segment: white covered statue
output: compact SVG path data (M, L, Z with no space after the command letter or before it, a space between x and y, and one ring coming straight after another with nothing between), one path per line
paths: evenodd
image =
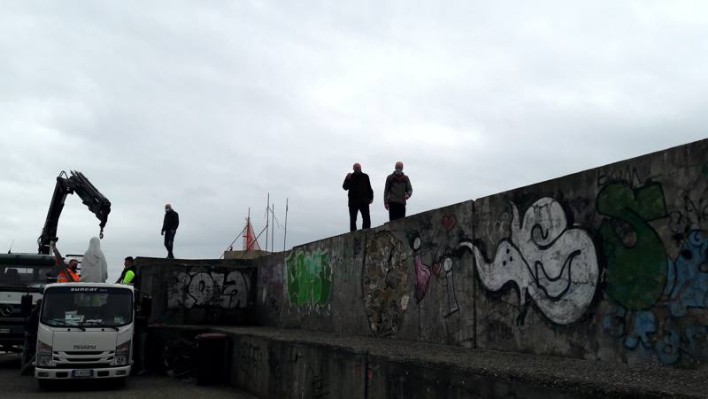
M96 237L92 237L90 240L89 247L85 253L82 260L81 281L85 282L100 283L106 282L108 276L107 269L107 262L105 256L100 248L100 240Z

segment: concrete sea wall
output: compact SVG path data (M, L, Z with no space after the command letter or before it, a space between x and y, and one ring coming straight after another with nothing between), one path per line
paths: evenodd
M149 318L149 324L212 324L247 324L256 322L255 289L257 271L251 260L240 259L210 260L159 259L158 258L137 258L135 263L140 279L138 286L140 295L150 295L152 299L152 306Z
M425 212L372 229L328 238L258 259L192 260L137 259L142 274L141 291L153 294L153 323L214 325L247 324L422 343L638 365L704 369L708 363L708 139L485 197ZM321 358L322 370L338 369L335 357L313 353L311 358ZM287 358L286 350L273 347L271 356ZM265 351L263 341L243 342ZM271 354L257 359L264 368ZM265 387L254 387L252 391L267 392ZM237 375L244 383L252 377Z
M708 139L487 197L417 214L371 230L342 235L299 246L290 251L254 261L258 269L255 307L259 325L295 328L497 350L636 364L704 368L708 357Z

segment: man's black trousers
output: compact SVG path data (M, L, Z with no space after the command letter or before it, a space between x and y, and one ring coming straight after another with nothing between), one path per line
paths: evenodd
M406 214L406 205L404 204L393 202L389 202L389 221L392 221L398 219L404 218Z
M370 214L369 209L369 204L349 204L350 226L350 231L356 231L357 229L356 223L357 217L358 212L361 212L363 221L362 229L369 229L371 226Z

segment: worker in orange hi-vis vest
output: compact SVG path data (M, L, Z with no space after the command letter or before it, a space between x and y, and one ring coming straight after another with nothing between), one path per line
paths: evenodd
M76 259L71 259L67 267L60 271L57 277L57 282L62 283L79 282L80 278L77 272L78 262Z

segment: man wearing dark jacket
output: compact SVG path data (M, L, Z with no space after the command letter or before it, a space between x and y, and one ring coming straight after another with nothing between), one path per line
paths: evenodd
M373 201L373 191L370 182L369 176L361 171L361 166L358 162L353 165L353 173L348 173L343 183L343 189L348 191L348 203L350 219L350 231L357 230L356 222L358 212L361 212L363 221L362 225L362 229L369 229L371 225L369 206Z
M171 204L165 204L165 214L161 234L164 235L164 244L168 252L167 258L174 259L173 250L173 246L175 234L177 229L179 225L179 216L177 212L173 210Z
M399 161L395 165L395 169L393 173L387 177L385 184L384 197L384 203L385 207L389 212L389 220L391 221L405 217L406 213L406 201L411 197L413 189L408 176L403 173L403 163Z

